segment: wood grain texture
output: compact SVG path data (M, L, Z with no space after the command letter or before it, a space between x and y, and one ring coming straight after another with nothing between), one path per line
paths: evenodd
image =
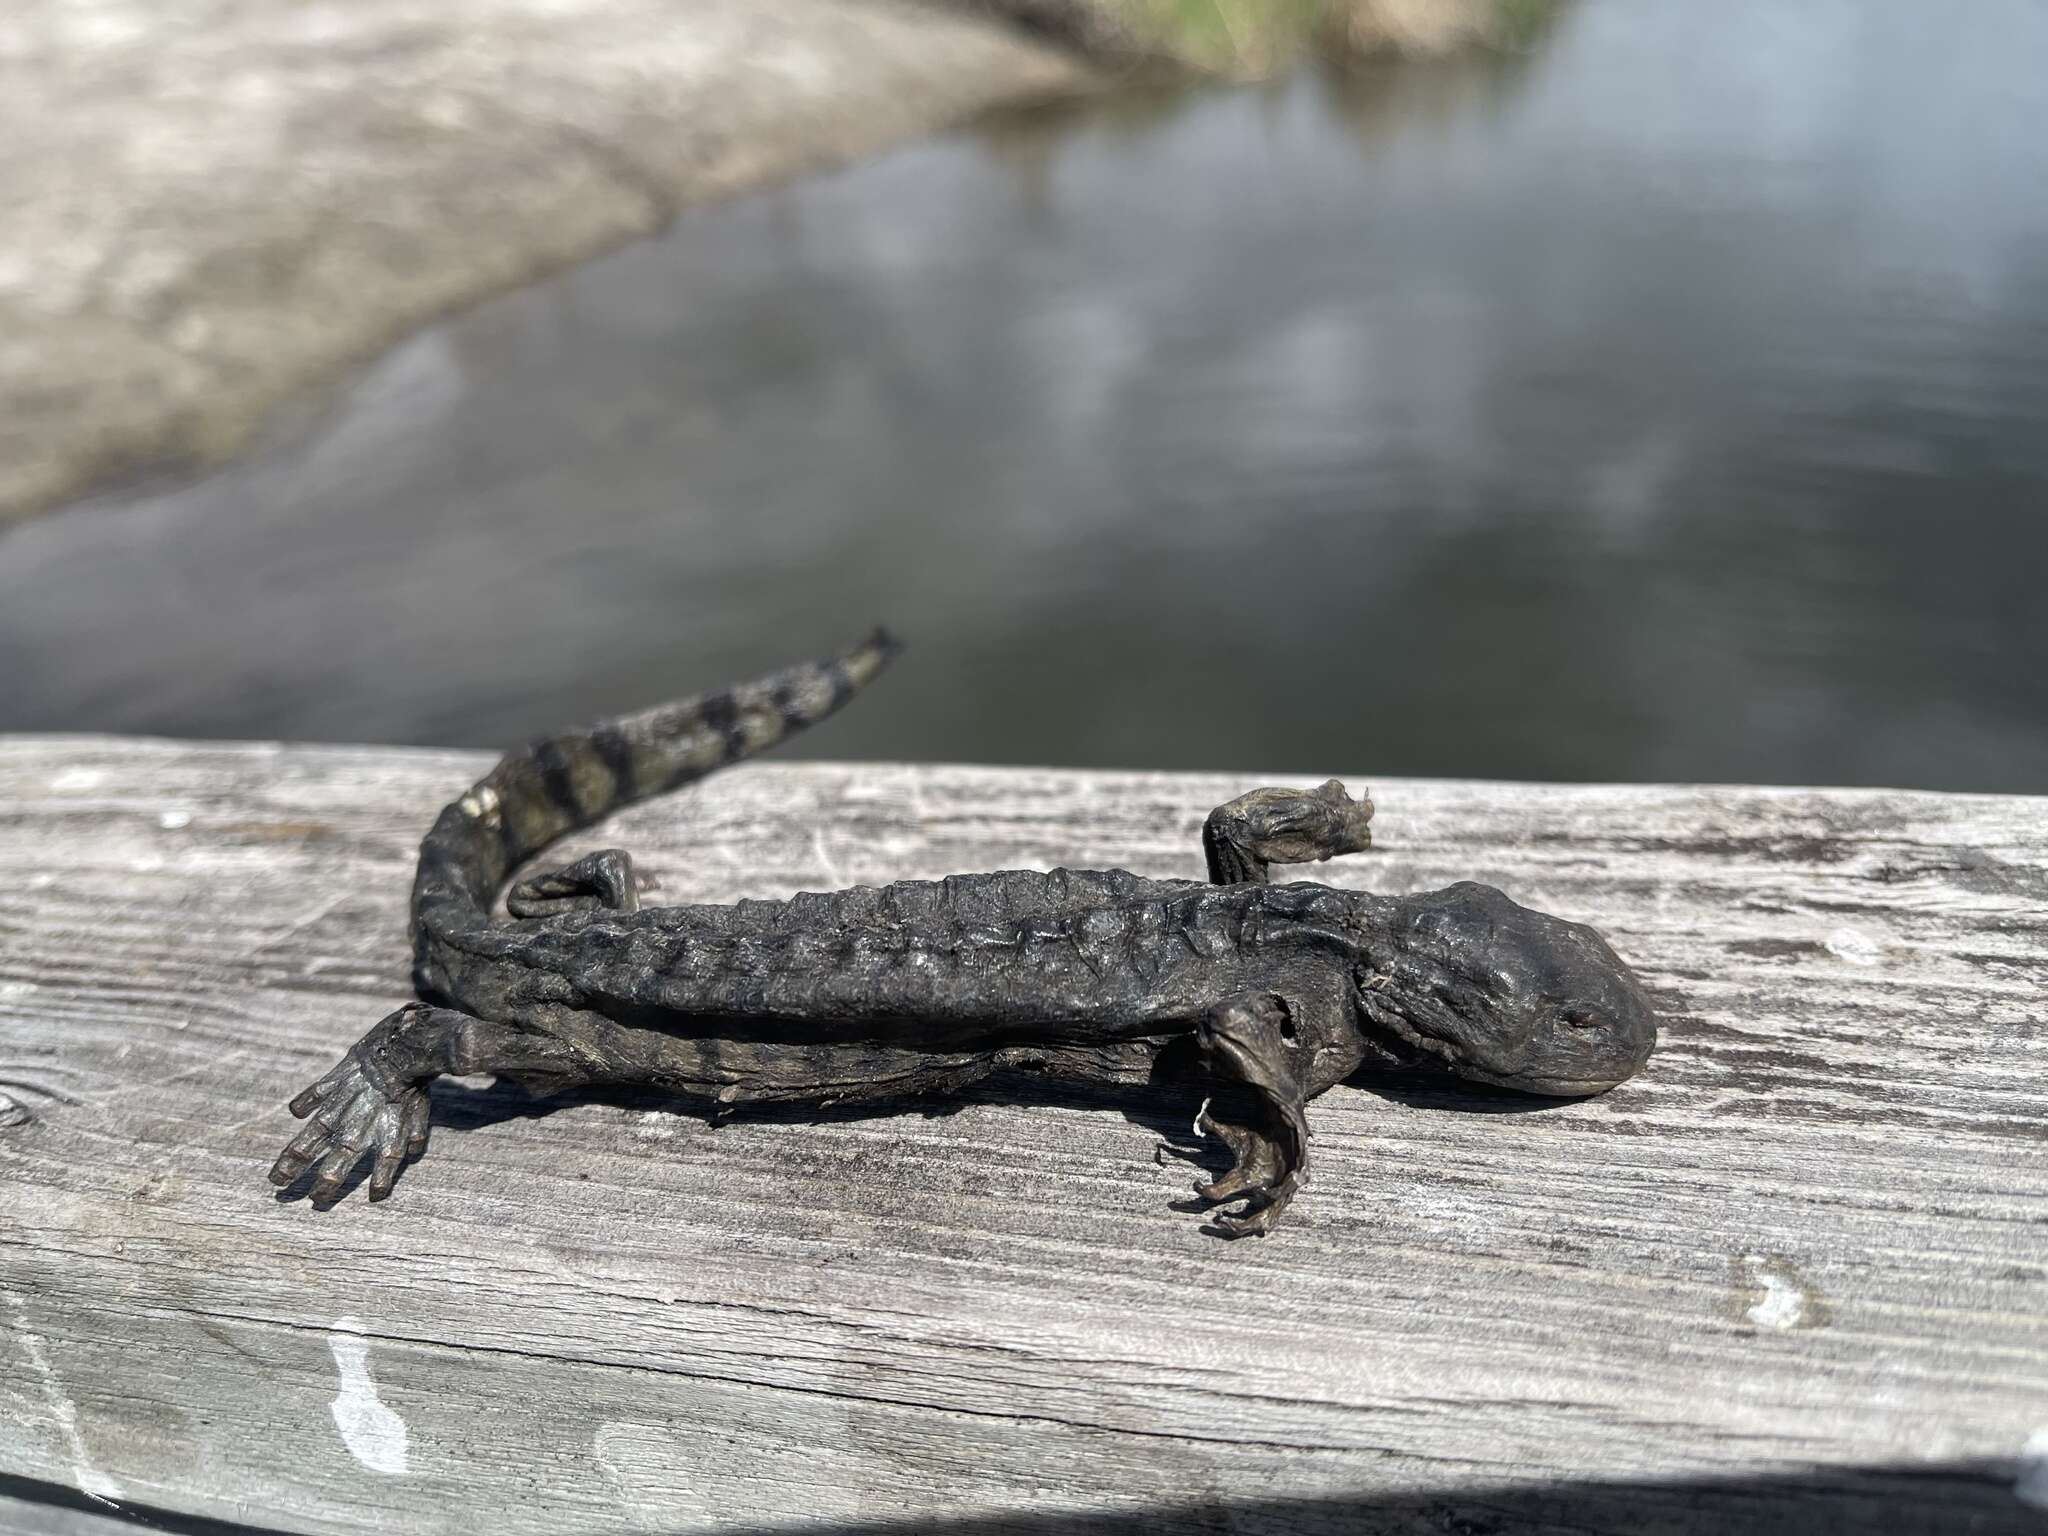
M1603 1099L1551 1105L1434 1082L1339 1088L1313 1106L1315 1178L1276 1238L1223 1245L1174 1209L1190 1171L1153 1153L1191 1104L973 1101L954 1115L707 1122L637 1101L544 1105L492 1085L442 1084L433 1149L380 1208L353 1197L329 1213L275 1198L262 1175L292 1127L283 1102L408 992L404 914L415 844L437 808L487 764L473 753L0 738L0 1505L9 1528L53 1485L208 1521L320 1531L532 1531L729 1529L865 1521L1088 1512L1221 1530L1690 1528L1676 1489L1821 1487L1897 1532L1968 1507L1980 1530L2038 1529L2048 1491L2048 800L1911 793L1373 781L1380 851L1319 869L1330 881L1397 893L1472 877L1603 930L1646 979L1667 1020L1647 1074ZM733 899L1002 866L1115 866L1198 877L1200 817L1253 778L767 763L739 768L562 846L629 846L669 901ZM1447 1523L1477 1489L1494 1524ZM98 1529L52 1506L51 1529Z

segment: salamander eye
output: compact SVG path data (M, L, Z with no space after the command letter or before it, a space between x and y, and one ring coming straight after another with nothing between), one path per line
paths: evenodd
M1597 1013L1581 1006L1570 1006L1560 1011L1559 1019L1566 1027L1578 1030L1587 1030L1601 1028L1605 1020Z

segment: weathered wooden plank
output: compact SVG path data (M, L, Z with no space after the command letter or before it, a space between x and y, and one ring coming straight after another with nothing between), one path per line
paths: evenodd
M1982 1529L2026 1528L2048 1496L2048 1055L2048 801L1882 792L1374 782L1381 851L1319 873L1386 892L1485 878L1529 903L1597 923L1640 968L1670 1021L1648 1074L1599 1101L1543 1106L1439 1084L1340 1089L1315 1105L1317 1178L1274 1240L1221 1245L1169 1207L1186 1172L1153 1163L1158 1131L1187 1106L973 1103L955 1115L708 1124L645 1104L580 1102L541 1116L512 1090L446 1085L434 1147L385 1206L280 1203L261 1176L291 1125L281 1103L406 992L405 904L414 844L437 805L481 768L476 754L17 738L0 745L0 1474L222 1521L326 1531L470 1529L483 1508L503 1530L730 1528L988 1511L1208 1512L1234 1529L1307 1530L1372 1511L1390 1528L1471 1494L1514 1529L1685 1522L1635 1484L1740 1478L1744 1499L1810 1487L1905 1530L1969 1505ZM1248 779L765 763L622 816L579 846L630 845L672 900L727 899L1004 865L1121 864L1151 874L1197 874L1199 817ZM1945 1475L1873 1482L1880 1465Z

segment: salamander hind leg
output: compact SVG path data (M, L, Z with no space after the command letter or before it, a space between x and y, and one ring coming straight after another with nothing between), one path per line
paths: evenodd
M548 917L565 912L592 910L627 912L637 911L639 887L630 853L614 848L597 851L567 866L515 883L506 894L507 910L516 918Z
M311 1197L324 1205L340 1198L366 1155L372 1159L367 1198L375 1202L389 1195L404 1164L426 1151L429 1134L431 1080L445 1073L495 1072L553 1090L596 1080L594 1066L557 1035L497 1024L452 1010L415 1003L399 1009L374 1027L327 1073L290 1101L290 1113L308 1123L275 1160L269 1175L272 1184L289 1188L312 1169Z
M1266 883L1271 863L1308 863L1371 848L1370 822L1374 807L1369 797L1353 800L1339 780L1331 779L1311 791L1263 787L1232 800L1210 812L1203 830L1203 844L1212 884Z

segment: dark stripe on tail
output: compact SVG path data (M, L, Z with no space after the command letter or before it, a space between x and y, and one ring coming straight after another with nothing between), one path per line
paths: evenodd
M615 723L607 722L594 726L589 735L592 748L611 776L615 789L615 803L624 804L638 798L631 748Z
M737 718L737 711L732 689L726 688L704 696L701 705L701 717L706 728L723 735L730 732Z
M858 686L843 665L836 661L826 668L831 684L832 696L829 708L835 710L852 697Z
M552 738L539 741L531 750L541 771L544 790L552 804L567 813L579 816L583 813L576 794L574 772L567 751L561 739Z

